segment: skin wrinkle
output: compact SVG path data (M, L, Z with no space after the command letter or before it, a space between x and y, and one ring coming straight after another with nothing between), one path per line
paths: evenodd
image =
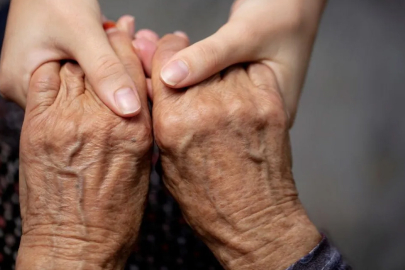
M74 232L70 232L71 228L68 230L63 230L63 227L59 227L55 234L52 234L52 236L57 237L62 240L68 240L75 243L75 247L79 243L87 242L89 240L86 236L82 235L78 235L76 232L78 230L85 229L91 231L96 231L98 232L103 231L107 231L107 233L112 233L117 235L118 233L115 231L109 230L105 228L101 227L88 227L86 224L81 226L73 226ZM50 235L45 231L50 229L56 225L54 224L48 224L50 225L44 228L48 229L42 229L43 233L34 232L32 231L26 234L28 237L40 239L33 242L28 246L33 247L37 246L41 239ZM95 244L103 244L105 239L97 239L94 234L90 241ZM66 246L66 241L61 241L65 244L57 247L59 248L63 248ZM117 241L116 244L120 244ZM64 248L69 249L67 247Z
M259 154L255 155L253 154L252 156L252 150L250 146L250 144L248 144L248 148L246 148L250 150L249 152L248 150L249 158L252 160L257 164L258 163L260 164L262 168L260 171L259 175L261 175L262 177L259 177L259 179L269 179L268 176L268 171L267 169L266 171L267 165L266 163L265 163L263 158L260 157L263 155L263 151L265 147L261 141L260 147L261 145L260 149ZM267 171L267 174L263 177L263 173L265 173ZM262 182L264 180L259 180L259 182ZM260 130L258 133L260 134ZM239 213L239 212L240 211L236 212Z
M58 186L59 200L59 209L58 214L56 218L57 226L52 228L52 236L51 238L53 242L53 248L52 252L55 253L56 247L63 246L64 243L60 239L55 230L57 230L61 225L62 216L65 214L62 208L63 200L63 192L65 188L63 184L63 179L57 179ZM80 187L75 189L79 194L79 200L73 200L77 205L77 210L80 216L82 224L85 224L82 201L81 201L83 193L83 177L79 172L78 174L74 172L74 169L67 168L67 170L72 172L77 175L76 180L76 186ZM69 155L70 159L68 164L71 164L75 154L82 148L82 144L80 142L76 145L79 147L74 147L73 154ZM83 242L76 246L80 251L79 254L83 254L84 248ZM84 227L80 234L86 237L87 233L86 228ZM82 261L78 269L83 269L84 265Z
M210 181L203 181L202 185L205 191L205 193L208 197L208 200L217 212L220 213L221 213L218 208L216 204L215 205L215 200L214 195L211 195L209 191L210 190L213 188L210 188ZM204 175L204 179L210 179L211 172L210 174L211 167L212 168L216 168L209 166L207 160L208 160L208 156L213 155L210 153L208 153L205 151L202 152L203 158L203 170L201 170L205 173ZM198 145L197 144L197 149L201 149L205 150L210 148L208 148L198 147L200 145ZM219 214L219 217L217 218L223 219L224 217L223 215Z
M111 164L111 156L110 151L103 151L102 155L103 159L102 158L103 162L102 162L104 166L101 166L101 172L97 173L99 174L97 175L104 176L106 179L100 183L100 188L97 193L96 198L99 201L101 201L103 196L103 191L108 191L108 186L109 182L107 181L105 181L109 177L113 164ZM98 179L102 179L104 178L98 177L95 178ZM111 144L108 144L110 148L111 148Z
M242 265L246 264L246 260L248 264L256 264L261 262L259 261L266 261L266 258L272 256L271 252L268 252L268 250L265 251L265 256L255 256L254 254L262 250L267 248L272 245L276 242L280 240L276 239L270 239L272 240L265 241L262 246L260 246L248 253L239 255L240 256L233 261L232 260L232 264L237 265L242 264ZM251 258L246 258L246 257L250 257Z
M259 263L261 259L262 260L266 261L265 260L267 256L271 256L271 253L267 254L268 255L264 258L260 256L255 256L254 253L259 252L259 251L264 249L271 245L274 245L274 242L278 240L276 239L271 239L273 240L263 241L264 243L260 246L253 250L247 253L243 253L239 254L237 258L233 261L231 263L235 265L245 265L246 263L251 264Z
M171 90L167 89L158 80L153 81L155 105L153 109L155 138L160 149L165 184L179 204L186 220L213 252L225 269L233 270L246 269L283 269L310 251L320 238L316 229L310 222L304 233L300 221L305 214L301 211L291 172L291 162L288 145L288 128L285 109L278 90L274 91L275 80L273 72L260 64L251 64L247 66L234 66L221 73L222 78L217 76L177 94L172 99ZM163 47L172 37L168 36L162 39L159 45ZM303 236L308 240L304 245L297 245ZM159 46L154 59L159 59L161 55ZM285 245L280 245L284 240L289 242ZM177 121L182 117L183 121Z
M142 112L138 117L127 120L115 115L93 95L89 84L83 83L83 93L76 95L82 90L70 88L66 96L63 92L78 80L65 80L70 76L77 76L68 72L62 78L61 88L58 95L52 104L40 113L30 114L30 103L34 102L31 95L28 99L27 110L21 138L21 152L20 173L26 177L20 181L22 189L27 185L21 194L22 209L28 208L23 215L23 233L17 263L19 269L49 269L88 269L93 266L104 269L118 269L123 267L138 233L148 187L152 141L149 114ZM25 261L24 257L38 259L36 263ZM134 71L139 70L139 76L145 76L138 66ZM53 262L44 266L40 264L48 260ZM62 66L61 75L66 71L66 66Z
M248 212L251 209L252 205L247 205L243 207L244 208L239 209L231 214L230 217L231 218L233 218L233 216L236 216L242 212L246 212L244 211ZM263 199L258 199L257 203L258 202L259 204L261 200L265 200Z
M55 218L57 219L55 220L57 227L60 225L60 222L62 218L63 213L61 208L62 208L63 195L64 185L63 181L57 181L60 179L56 179L56 181L51 181L57 183L57 193L59 209ZM54 227L54 225L51 229L52 235L51 234L52 248L52 253L55 253L56 247L59 243L55 236L57 228ZM82 252L82 248L81 245L79 248L80 248ZM53 176L56 178L58 177Z
M289 242L285 240L283 236L279 236L278 238L273 239L273 241L269 241L262 246L253 251L252 253L257 253L264 249L267 245L270 245L276 243L276 246L280 246L286 245L284 244ZM255 262L266 261L266 258L272 255L266 251L265 250L263 255L257 254L255 259L252 261ZM288 230L292 230L294 228L291 226L290 225ZM239 259L238 257L238 259L237 262ZM240 259L242 259L241 257Z
M210 168L212 167L208 165L207 167L206 163L204 163L206 168L204 171L209 171L209 167ZM210 189L209 187L207 188L204 184L206 191L207 192L205 193L210 194L208 190ZM216 205L215 204L215 203L212 202L216 200L212 198L211 199L212 204ZM202 149L206 149L208 148L204 148L200 146L199 148ZM223 215L223 218L227 217L225 216L227 215ZM203 159L206 160L206 158ZM231 224L230 221L229 223Z
M253 216L255 214L260 214L261 211L264 211L269 210L265 208L260 211L253 214L251 215ZM256 229L254 228L250 228L252 229L248 231L250 231ZM257 227L260 226L259 224ZM243 231L242 234L244 233ZM252 217L252 218L253 218L254 217ZM241 219L241 221L242 221L242 220Z
M84 180L85 178L81 173L77 179L78 183L78 187L77 191L79 192L79 199L77 205L77 210L79 213L82 225L83 224L84 224L83 229L81 232L81 234L87 237L88 235L87 224L86 217L84 209L83 201L85 197L84 198L85 188L85 182ZM81 253L84 252L84 248L85 247L81 246ZM85 267L82 261L81 268Z

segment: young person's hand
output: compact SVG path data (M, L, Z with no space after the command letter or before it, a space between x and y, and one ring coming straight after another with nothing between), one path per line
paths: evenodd
M100 99L114 112L119 115L129 117L139 113L141 104L137 90L138 85L135 84L111 46L102 25L102 18L97 0L72 0L68 1L58 0L13 0L10 7L0 65L0 90L3 96L16 102L21 106L25 107L28 86L32 75L39 67L48 62L69 59L77 61ZM127 30L134 31L134 18L126 17L126 22L130 25Z
M234 4L228 22L213 35L175 54L161 72L161 77L167 86L175 88L181 88L201 82L216 73L236 63L251 62L260 62L271 68L275 75L276 81L279 86L290 117L289 123L292 124L297 108L298 101L308 65L313 44L321 14L326 1L322 0L307 1L297 0L237 0Z

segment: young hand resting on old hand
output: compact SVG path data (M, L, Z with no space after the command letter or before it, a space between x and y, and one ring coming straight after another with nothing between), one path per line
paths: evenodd
M22 236L17 261L17 270L70 269L123 269L128 256L137 237L143 213L148 187L151 162L151 148L152 144L151 119L147 104L146 83L141 64L136 55L131 44L131 40L126 33L118 31L110 31L108 35L112 47L129 76L137 85L142 108L138 115L132 118L123 118L113 113L97 96L88 78L80 67L74 63L49 62L39 67L34 73L30 83L20 146L20 198L22 222Z
M213 35L176 53L162 69L160 76L167 86L181 88L198 83L224 69L234 64L248 62L260 62L269 67L274 73L276 81L279 87L289 115L289 125L292 125L296 112L301 90L305 77L318 25L326 0L303 1L299 0L237 0L234 4L228 22Z

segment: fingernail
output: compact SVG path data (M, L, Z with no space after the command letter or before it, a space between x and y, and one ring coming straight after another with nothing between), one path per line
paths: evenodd
M106 21L103 23L103 27L105 31L107 31L112 28L116 28L116 26L115 22L111 21Z
M123 114L126 115L131 114L137 112L140 108L140 103L139 99L131 88L122 88L124 89L117 90L115 93L115 100L117 105Z
M177 60L168 64L162 69L161 74L161 79L167 84L171 86L175 86L176 85L185 79L186 79L189 74L189 69L185 62L181 60Z
M134 36L135 32L135 17L131 16L128 16L127 27L128 34L132 37Z
M135 17L127 15L125 15L118 21L117 26L118 29L129 34L130 38L131 37L134 35L135 29Z
M180 37L188 39L188 37L186 33L182 31L175 31L173 34Z

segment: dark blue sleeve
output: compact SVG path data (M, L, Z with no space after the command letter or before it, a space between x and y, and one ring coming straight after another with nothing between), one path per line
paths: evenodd
M330 244L326 237L323 237L322 241L307 255L291 266L286 270L346 270L350 270L352 269L349 265L345 263L341 255L337 249Z

